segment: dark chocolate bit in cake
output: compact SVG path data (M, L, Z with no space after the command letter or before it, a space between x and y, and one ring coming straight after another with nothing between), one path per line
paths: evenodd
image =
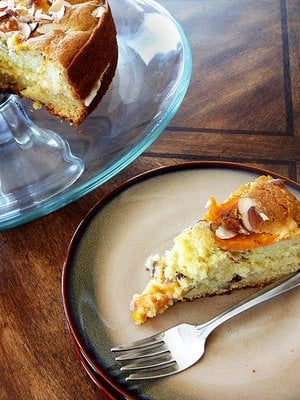
M242 280L244 278L237 274L234 274L231 280L222 285L222 287L221 288L226 290L230 289L233 284Z
M177 273L176 275L176 279L178 280L182 279L186 277L183 273L179 272L181 273Z
M151 265L147 265L146 268L147 271L149 271L151 277L153 278L155 275L156 268L157 264L157 261L152 261Z
M236 274L234 274L230 283L238 282L242 280L243 279L240 275Z

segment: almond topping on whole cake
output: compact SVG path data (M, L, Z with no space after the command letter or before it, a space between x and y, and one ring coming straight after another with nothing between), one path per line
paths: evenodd
M76 0L0 0L0 92L15 93L33 100L36 106L40 104L46 106L49 112L67 120L77 125L81 123L90 112L96 107L108 88L114 75L117 63L118 53L116 35L116 30L110 8L106 0L92 0L88 1Z
M161 256L157 254L149 257L145 263L150 275L148 284L142 293L134 295L131 303L132 317L136 324L140 324L164 311L178 301L191 300L200 297L228 292L234 289L249 287L263 286L299 269L300 265L300 202L287 188L283 179L275 179L270 176L262 176L254 181L243 185L229 196L227 200L220 204L211 196L207 202L207 211L202 220L191 227L186 229L174 239L174 245Z

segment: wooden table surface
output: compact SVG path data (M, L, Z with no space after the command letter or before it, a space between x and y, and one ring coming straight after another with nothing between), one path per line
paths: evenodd
M171 12L182 25L190 42L193 54L193 70L191 83L186 96L177 114L156 142L141 156L112 180L79 200L47 216L17 228L0 233L0 400L20 400L42 399L53 400L79 400L106 399L86 375L75 354L66 331L61 298L61 272L69 242L78 224L93 205L114 187L128 178L155 167L193 160L235 161L262 167L296 180L300 180L300 1L294 0L160 0L161 4Z

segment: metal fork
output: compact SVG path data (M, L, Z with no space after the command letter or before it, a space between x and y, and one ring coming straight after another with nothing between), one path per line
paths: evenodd
M297 271L262 289L206 322L200 325L193 325L184 323L173 327L158 334L124 345L112 348L111 351L118 354L116 359L121 365L121 369L130 375L126 377L126 381L150 379L165 377L182 371L190 367L194 364L203 356L205 349L205 342L210 333L221 324L235 316L263 302L290 290L300 285L300 270Z

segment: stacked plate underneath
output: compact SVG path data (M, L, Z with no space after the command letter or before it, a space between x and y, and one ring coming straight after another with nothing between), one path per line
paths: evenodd
M219 400L223 399L292 400L300 397L299 373L300 365L299 318L300 300L298 290L286 293L226 323L210 336L204 358L191 368L179 374L163 379L138 383L127 383L110 350L114 346L154 334L179 323L185 322L200 324L247 296L257 289L250 289L234 292L229 295L210 297L176 305L163 314L137 327L131 320L129 305L133 294L141 292L148 280L144 265L145 259L151 254L162 251L171 245L173 238L184 228L198 221L203 214L208 196L212 195L221 200L227 197L237 186L270 172L237 164L194 162L158 169L139 176L124 184L97 204L80 225L72 240L64 267L62 280L64 309L71 340L83 366L92 380L110 398L122 399L181 400ZM299 184L287 182L289 188L299 198L300 192Z

